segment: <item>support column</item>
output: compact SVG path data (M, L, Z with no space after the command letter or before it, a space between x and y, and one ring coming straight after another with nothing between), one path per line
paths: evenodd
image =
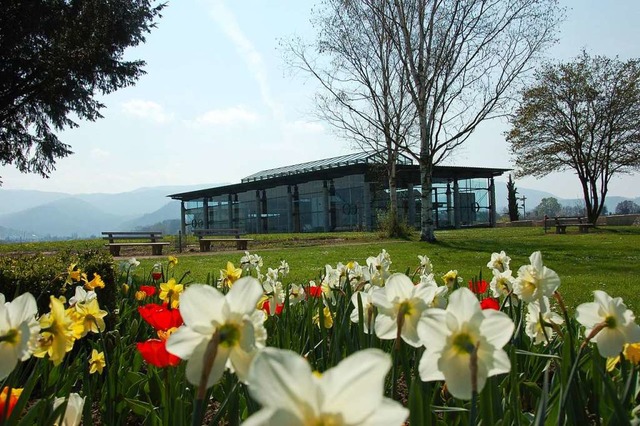
M205 197L204 199L203 197L203 228L205 229L209 229L209 208L208 201L209 199Z
M496 209L495 188L494 177L490 178L489 189L490 202L489 211L489 220L491 228L496 226L496 220L497 216Z
M234 226L234 220L233 201L232 194L228 194L228 207L227 205L228 211L228 226L231 230Z
M329 194L329 190L326 179L323 182L323 188L322 192L323 196L322 200L323 200L324 225L324 232L330 232L330 208L329 204L330 200Z
M262 231L260 231L267 234L269 230L268 225L268 216L267 201L266 190L262 190L261 203L262 208L261 209L262 227Z
M329 187L329 195L330 199L329 203L330 219L330 231L335 231L337 224L336 200L336 192L333 179L332 181L331 179Z
M181 222L180 227L182 235L185 236L186 234L186 213L185 202L181 200L180 209L180 218Z
M457 230L461 227L461 217L459 189L458 179L456 177L454 180L453 199L454 197L454 225Z
M255 229L257 234L261 233L261 228L260 224L261 220L261 204L260 191L256 189L256 212L255 225Z
M411 183L407 183L408 216L408 221L409 225L412 229L415 228L416 215L415 214L416 212L415 207L416 207L414 191L414 185Z
M371 184L365 181L363 188L363 209L362 207L363 215L363 227L365 231L372 231L371 212L371 206L372 201L371 198Z
M294 232L294 218L293 197L291 185L287 185L287 210L286 208L287 215L287 230L289 233Z
M299 233L301 232L301 225L300 206L300 202L298 187L297 185L294 185L293 190L293 226L294 232Z
M453 226L454 222L454 214L452 202L452 194L450 182L447 182L446 197L447 215L448 225L449 227Z
M238 195L237 193L233 195L233 224L232 228L239 229L240 227L240 211L238 199ZM245 222L244 230L242 231L248 231L246 228L247 224Z

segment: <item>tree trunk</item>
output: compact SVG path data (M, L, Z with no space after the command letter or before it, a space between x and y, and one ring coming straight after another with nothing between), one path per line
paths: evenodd
M398 213L397 186L397 180L395 176L395 167L393 167L394 171L389 177L389 211L388 209L389 228L388 232L390 237L396 237L401 236L398 217Z
M432 179L432 167L429 160L426 165L422 161L420 165L421 185L421 241L434 242L436 241L434 230L435 230L433 218L432 191L433 180Z

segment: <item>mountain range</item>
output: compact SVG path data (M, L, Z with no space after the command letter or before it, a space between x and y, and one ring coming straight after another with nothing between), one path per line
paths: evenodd
M179 227L180 202L166 198L168 194L183 192L222 185L220 184L204 184L185 186L162 186L141 188L133 191L111 194L104 193L84 194L75 194L26 190L9 190L0 188L0 240L18 241L84 238L99 236L102 231L133 230L164 223L163 229L170 229L176 232ZM563 199L548 192L524 188L517 188L519 197L526 196L526 211L532 211L543 198L554 197L564 206L574 206L583 204L581 199ZM505 183L496 181L496 197L497 211L501 213L507 208L507 192ZM612 196L607 198L606 205L609 212L613 212L619 202L629 199L640 205L640 198L629 198ZM171 222L171 228L166 227L166 222Z

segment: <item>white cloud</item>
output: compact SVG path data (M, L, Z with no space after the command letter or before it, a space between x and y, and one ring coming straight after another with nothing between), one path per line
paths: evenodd
M90 152L90 158L99 160L108 158L112 155L111 154L110 152L99 148L93 148Z
M122 108L123 112L132 116L149 120L158 123L166 123L172 121L174 117L174 115L165 111L161 105L152 101L148 101L140 99L133 99L123 103Z
M261 54L254 46L250 39L245 35L237 21L232 11L225 5L223 0L213 0L211 15L218 25L231 41L248 66L249 71L252 73L258 84L262 100L271 111L276 119L282 119L282 113L280 105L273 99L268 81L268 77L267 68Z
M224 109L216 109L210 110L200 115L194 120L191 123L198 125L230 125L240 123L252 123L258 121L259 116L243 106L236 106Z
M312 122L300 120L296 120L294 121L285 123L284 127L287 131L295 133L310 134L308 133L319 134L324 133L325 130L323 125L318 122Z

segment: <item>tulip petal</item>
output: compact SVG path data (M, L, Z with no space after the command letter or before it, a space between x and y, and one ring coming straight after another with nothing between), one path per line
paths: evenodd
M375 412L383 398L385 376L391 367L391 358L381 350L373 349L367 349L355 353L342 361L336 366L326 371L322 376L320 382L323 398L321 412L330 413L342 413L344 424L359 424Z

